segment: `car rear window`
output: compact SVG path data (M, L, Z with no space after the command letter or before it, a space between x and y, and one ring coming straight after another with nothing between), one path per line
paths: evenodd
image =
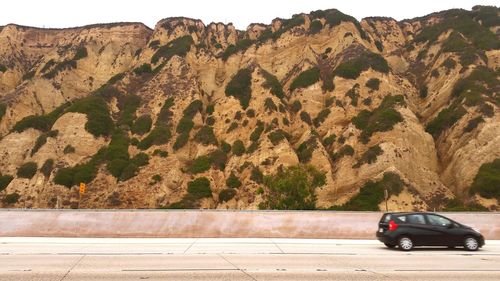
M400 215L396 216L397 219L403 222L406 222L406 215Z
M387 223L389 222L391 218L391 214L386 214L382 217L381 222Z
M385 223L389 223L390 220L397 220L401 222L406 222L406 215L389 214L385 214L381 219L380 222Z

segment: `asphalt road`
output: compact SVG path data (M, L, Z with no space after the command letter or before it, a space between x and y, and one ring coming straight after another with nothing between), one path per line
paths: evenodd
M417 249L408 253L386 248L379 242L372 240L249 239L105 239L93 238L89 239L73 238L0 238L0 280L72 280L177 280L371 280L500 280L500 241L488 241L484 248L476 252L467 252L461 249L439 249L433 248Z

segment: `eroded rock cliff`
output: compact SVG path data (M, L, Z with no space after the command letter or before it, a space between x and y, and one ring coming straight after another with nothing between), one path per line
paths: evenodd
M499 196L498 161L500 157L499 82L499 10L495 7L474 7L471 11L451 10L399 22L390 18L365 18L361 22L336 10L316 11L286 19L275 19L270 25L251 24L246 31L237 30L231 24L213 23L206 25L198 19L170 18L160 21L153 30L139 23L124 23L55 30L10 25L0 28L0 198L2 207L55 208L157 208L164 207L257 209L268 196L263 178L284 168L302 163L312 165L325 174L325 184L316 189L316 208L351 209L386 208L379 200L368 202L362 198L378 198L385 188L389 190L389 205L392 210L415 210L452 208L497 209ZM87 183L87 192L80 199L77 186L81 182ZM195 195L197 186L208 186L209 194Z

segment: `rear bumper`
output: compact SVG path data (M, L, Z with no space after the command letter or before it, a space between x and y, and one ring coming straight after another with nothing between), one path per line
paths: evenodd
M379 241L385 244L396 245L398 241L397 241L396 237L393 237L386 232L382 233L381 233L377 231L376 236Z

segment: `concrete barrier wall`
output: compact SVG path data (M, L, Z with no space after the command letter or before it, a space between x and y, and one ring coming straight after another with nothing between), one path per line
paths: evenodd
M86 210L0 210L0 236L7 237L21 236L30 237L171 237L179 238L204 237L251 237L274 238L329 238L374 239L381 213L377 212L294 211L227 211L205 210L144 210ZM444 213L442 214L464 224L480 229L487 239L500 239L500 213Z

